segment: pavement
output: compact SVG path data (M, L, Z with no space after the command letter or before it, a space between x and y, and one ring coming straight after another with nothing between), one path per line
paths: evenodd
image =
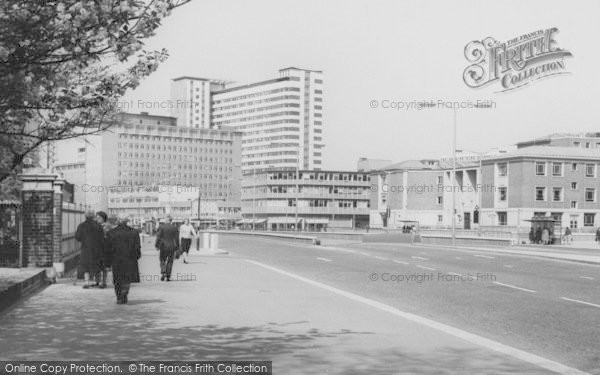
M339 288L320 282L307 271L301 276L279 267L280 257L260 259L260 251L283 254L305 253L314 261L312 250L299 251L300 245L275 244L255 239L238 239L221 239L224 249L231 251L231 256L192 251L189 264L175 263L171 282L160 282L157 252L152 248L151 239L146 239L140 264L141 282L132 286L128 305L116 305L113 289L82 289L82 281L63 279L0 315L0 360L9 360L176 360L273 360L274 374L511 374L580 373L572 368L429 319L400 310L393 306L368 297L368 288L348 293L350 286L343 283ZM313 271L326 272L333 278L343 279L341 270L320 267L334 262L318 261L312 264ZM313 251L332 253L328 248ZM255 253L253 257L241 253L248 251ZM348 255L340 252L336 257Z

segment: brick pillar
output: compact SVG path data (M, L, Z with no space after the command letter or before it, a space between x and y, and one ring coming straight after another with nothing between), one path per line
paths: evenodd
M50 173L48 170L36 169L25 170L19 177L23 183L22 194L23 210L22 214L23 222L23 266L28 267L50 267L53 265L55 236L54 226L55 218L55 188L54 184L58 175Z
M54 199L53 222L53 266L55 270L59 275L63 275L64 271L64 263L62 263L62 225L63 221L62 219L63 197L63 189L65 185L65 180L59 178L54 181Z

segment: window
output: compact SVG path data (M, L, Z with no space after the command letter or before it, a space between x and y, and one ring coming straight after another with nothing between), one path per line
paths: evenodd
M577 190L578 187L577 182L572 182L571 185L571 190Z
M500 187L499 190L499 201L506 201L507 199L507 188L505 187Z
M562 163L553 163L552 168L552 175L555 176L562 176Z
M578 227L578 217L576 216L571 216L570 219L570 228L575 229Z
M587 227L592 227L594 226L594 222L595 214L593 213L584 213L584 226Z
M562 200L562 190L564 190L560 187L554 187L553 190L553 201L556 202L561 202Z
M546 188L544 187L536 187L536 201L545 201L546 199Z
M437 204L443 204L443 198L442 196L438 196L437 199Z
M579 142L573 142L573 145L576 147L580 147L581 143Z
M497 212L498 218L498 224L501 225L506 226L507 224L507 212Z
M596 169L594 164L586 164L586 177L595 177L595 169Z
M571 208L577 208L577 201L571 201Z
M590 142L586 142L585 144L585 148L590 148Z
M438 185L443 185L443 176L437 176Z
M546 163L542 162L536 162L536 175L543 176L547 173L545 171Z
M502 177L507 176L507 163L499 163L498 166L498 175Z
M585 201L588 202L595 202L595 189L593 188L587 188L585 192Z
M577 171L577 163L572 163L572 171Z
M552 212L550 215L554 220L558 222L562 222L562 216L563 214L559 212Z

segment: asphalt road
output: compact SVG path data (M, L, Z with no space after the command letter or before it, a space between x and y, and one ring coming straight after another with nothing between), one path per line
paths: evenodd
M407 312L413 313L594 374L600 374L600 266L588 264L496 253L404 245L353 244L333 246L313 246L268 239L230 237L223 235L219 246L235 255L260 262L341 289L381 302Z

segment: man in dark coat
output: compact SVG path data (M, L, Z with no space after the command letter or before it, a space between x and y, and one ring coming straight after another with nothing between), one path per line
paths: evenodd
M140 281L138 264L138 260L141 256L140 234L134 229L127 225L128 218L120 218L116 227L107 232L106 245L106 253L108 261L112 268L114 289L117 299L117 304L127 304L128 300L128 295L131 283Z
M155 247L159 252L159 256L161 268L161 281L170 281L174 255L179 246L179 230L172 222L172 218L168 216L167 222L160 225L157 232Z
M78 227L74 238L81 243L80 270L84 275L85 284L82 288L86 289L91 287L90 280L95 278L102 268L102 256L104 245L104 235L102 227L95 221L95 211L87 211L85 214L86 219Z

